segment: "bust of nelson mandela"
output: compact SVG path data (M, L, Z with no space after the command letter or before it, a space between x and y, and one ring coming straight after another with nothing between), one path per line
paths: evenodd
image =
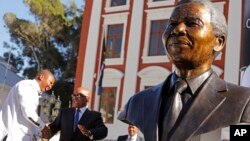
M174 72L167 76L164 82L145 90L138 92L128 100L120 114L118 115L118 119L124 122L136 125L144 135L145 141L182 141L191 140L199 135L211 132L233 124L246 123L250 123L250 89L226 82L217 75L211 67L215 57L222 51L225 46L227 35L227 24L224 16L209 0L182 0L177 3L170 17L163 35L163 42L168 57L175 66ZM176 88L179 81L185 82L185 89L179 93L179 100L177 97ZM185 103L182 99L183 95L188 95L189 97ZM177 109L176 103L180 103L181 107ZM177 118L172 118L174 113Z

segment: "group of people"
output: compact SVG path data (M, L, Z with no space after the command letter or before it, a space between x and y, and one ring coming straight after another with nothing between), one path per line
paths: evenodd
M140 141L144 139L137 135L138 129L143 133L145 141L182 141L191 140L196 136L216 130L234 124L250 122L250 89L226 82L219 77L211 68L214 59L223 49L226 43L227 35L227 27L225 16L208 0L182 0L178 2L171 15L163 35L163 42L167 55L175 67L175 71L168 76L165 81L157 85L137 93L130 98L118 116L118 119L128 124L128 135L118 137L118 141ZM53 74L47 70L43 70L39 72L34 80L24 80L16 84L11 90L0 112L0 140L7 136L7 141L28 141L32 138L42 137L48 139L61 130L60 141L80 141L101 140L107 136L108 130L102 119L101 113L90 110L87 104L89 100L91 93L88 89L81 87L77 88L72 96L72 108L62 109L56 119L48 125L44 124L36 113L36 109L38 105L38 99L41 93L51 89L55 81Z
M47 125L43 122L37 113L37 110L39 102L39 97L46 91L51 89L55 82L55 78L53 74L48 70L40 70L34 79L30 80L23 80L19 82L11 89L9 94L4 103L0 112L0 140L13 141L34 141L38 140L42 138L49 139L59 131L61 131L60 136L60 141L85 141L98 140L102 139L106 137L108 132L107 128L104 124L102 118L101 113L88 109L88 102L91 94L89 90L85 88L81 87L77 88L72 96L72 108L62 109L59 114L53 122Z
M71 96L72 96L72 108L66 108L61 110L58 115L53 122L46 125L41 119L37 113L37 110L39 102L39 97L46 91L51 89L55 82L55 78L53 74L48 70L42 70L37 73L35 78L31 80L23 80L19 82L11 89L9 94L5 101L1 110L0 111L0 140L13 141L37 141L41 139L49 139L53 137L60 130L60 141L84 141L99 140L103 139L107 136L108 130L104 123L100 112L95 111L88 109L88 104L91 95L91 91L86 88L82 87L78 87ZM132 137L130 141L142 141L141 137L137 136L138 130L134 125L129 125L128 132L128 138ZM126 137L122 136L122 137L117 140L121 141L126 141Z

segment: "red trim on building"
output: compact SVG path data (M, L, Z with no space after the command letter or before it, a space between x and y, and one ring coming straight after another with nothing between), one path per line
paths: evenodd
M89 30L90 20L83 20L86 19L90 19L92 10L93 0L86 0L85 3L85 7L83 17L81 30L80 45L78 53L77 64L75 80L74 90L75 89L80 86L81 86L83 79L82 81L83 75L83 68L85 59L85 55L87 43L88 34Z

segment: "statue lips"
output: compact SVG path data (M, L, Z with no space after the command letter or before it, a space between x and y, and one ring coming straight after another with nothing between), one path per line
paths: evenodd
M184 46L190 46L193 44L191 43L190 42L188 39L185 39L181 38L183 39L178 38L174 38L171 40L170 38L169 43L169 45L172 46L177 46L175 45L179 46L177 45Z
M173 39L175 40L169 40L169 41L168 45L171 50L175 50L175 52L178 51L176 52L180 52L184 49L187 48L191 48L192 47L192 43L190 43L190 42L186 40L182 40L178 39L177 40Z

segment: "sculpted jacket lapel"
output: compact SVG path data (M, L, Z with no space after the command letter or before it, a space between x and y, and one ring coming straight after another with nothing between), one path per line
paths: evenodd
M225 81L221 81L216 74L213 73L198 94L190 108L190 109L182 120L179 126L173 134L170 139L170 141L174 141L187 140L191 138L192 135L193 137L197 131L198 133L200 127L202 127L203 123L205 123L222 104L226 99L224 96L220 95L220 92L226 91L226 85Z
M148 93L144 99L144 105L143 118L145 119L141 121L145 121L148 123L143 123L144 137L146 139L150 141L157 141L158 139L158 124L159 112L160 108L161 94L162 88L164 83L163 83L152 89L151 93Z

